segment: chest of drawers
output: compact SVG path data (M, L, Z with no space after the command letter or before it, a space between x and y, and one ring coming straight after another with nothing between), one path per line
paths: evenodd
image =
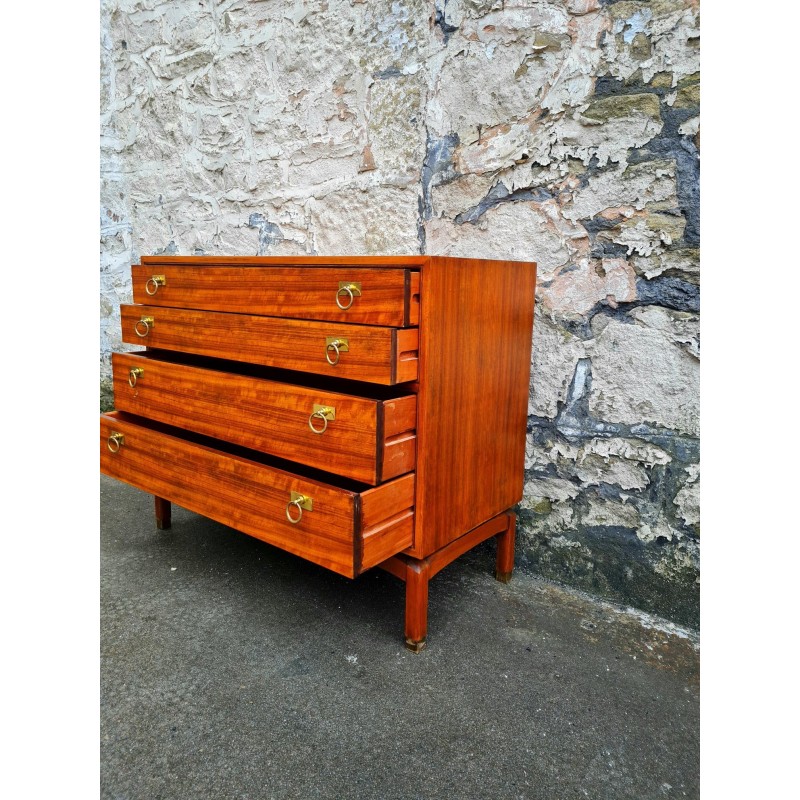
M142 351L113 354L115 411L101 415L101 472L154 495L157 527L169 528L172 502L351 578L377 566L406 581L405 642L417 653L427 641L428 582L442 568L490 536L497 539L496 577L505 581L511 577L514 555L514 515L510 510L522 494L536 267L534 263L434 257L204 257L153 256L132 267L133 304L121 306L122 341L143 347Z

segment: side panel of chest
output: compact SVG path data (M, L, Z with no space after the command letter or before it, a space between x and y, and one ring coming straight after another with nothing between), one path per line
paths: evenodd
M536 271L534 263L432 257L422 272L421 289L420 360L417 431L418 435L416 544L409 554L424 557L517 503L522 496Z

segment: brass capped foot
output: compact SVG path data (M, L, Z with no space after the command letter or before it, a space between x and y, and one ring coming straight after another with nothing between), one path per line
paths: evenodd
M496 570L495 575L496 580L505 583L509 583L511 579L512 575L512 571L505 572L497 571Z
M416 654L420 653L424 649L426 645L426 638L416 642L407 638L405 641L405 645L407 649Z

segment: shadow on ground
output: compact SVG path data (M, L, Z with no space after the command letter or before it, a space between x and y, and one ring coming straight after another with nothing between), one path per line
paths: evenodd
M101 796L113 800L223 798L356 798L510 798L695 798L699 796L699 655L694 637L664 622L620 610L518 572L508 586L493 581L493 543L487 543L445 569L431 582L428 649L415 656L402 647L403 584L377 569L351 581L175 506L171 531L155 531L151 496L102 476L101 489Z

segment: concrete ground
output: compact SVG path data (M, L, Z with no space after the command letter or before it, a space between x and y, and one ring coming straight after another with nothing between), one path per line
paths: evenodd
M699 656L695 637L664 622L615 608L518 572L508 586L493 580L494 544L487 543L443 570L431 583L428 648L415 656L402 646L404 584L378 569L351 581L175 506L171 531L155 530L152 497L104 476L101 483L101 797L118 800L177 800L245 798L386 798L541 798L546 800L699 797Z

